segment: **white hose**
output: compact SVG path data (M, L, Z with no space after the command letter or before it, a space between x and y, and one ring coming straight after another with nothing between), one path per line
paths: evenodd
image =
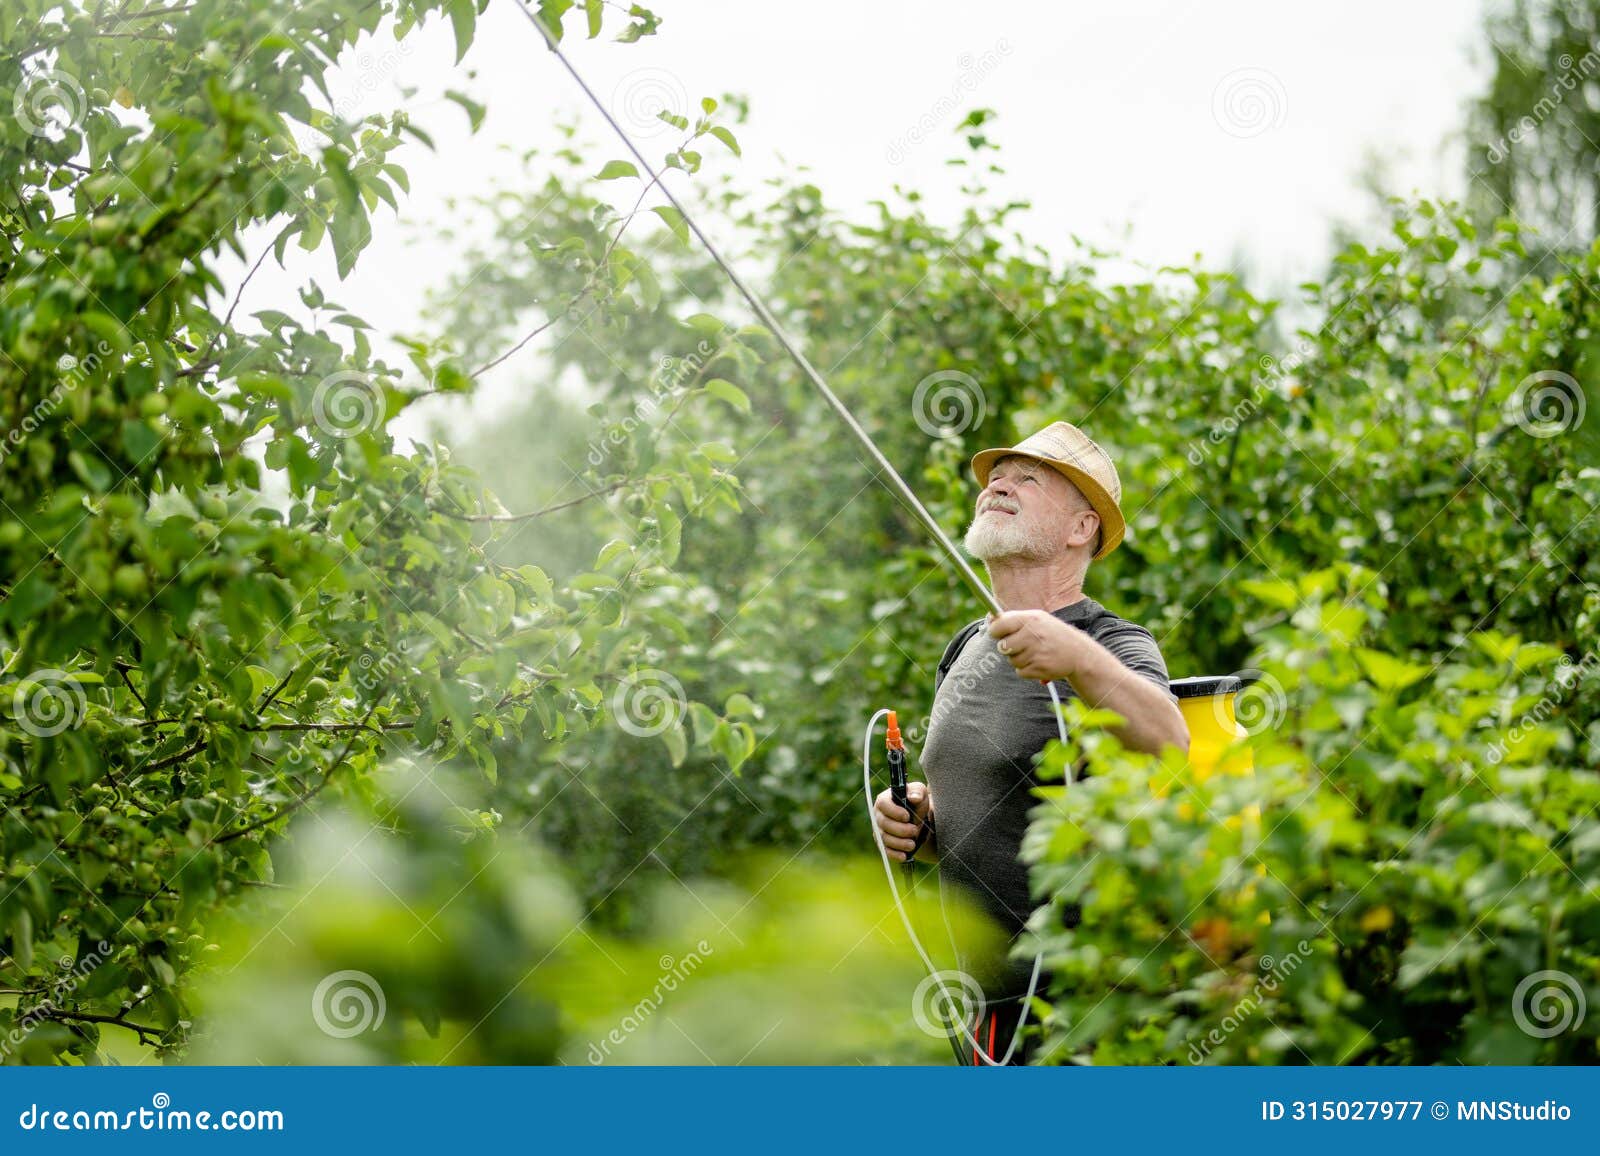
M890 712L886 707L873 715L867 727L863 750L864 788L870 823L899 916L916 951L952 1011L962 1005L952 998L942 976L926 951L909 918L877 821L871 775L871 749L877 722ZM987 1066L1006 1066L1014 1054L1036 989L1042 963L1042 950L1035 958L1028 987L1009 1046L999 1060L993 1060L962 1019L958 1021L962 1033L973 1046L975 1055ZM1067 737L1059 698L1053 683L1047 683L1055 712L1060 740L1065 743ZM943 906L943 882L940 878L941 910ZM947 932L954 936L946 917ZM1070 785L1070 772L1066 779Z

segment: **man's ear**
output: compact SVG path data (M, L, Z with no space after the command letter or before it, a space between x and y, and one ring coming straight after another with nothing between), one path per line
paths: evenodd
M1079 511L1074 529L1069 536L1069 543L1075 546L1088 544L1094 541L1095 536L1099 532L1101 524L1100 516L1097 511L1091 510Z

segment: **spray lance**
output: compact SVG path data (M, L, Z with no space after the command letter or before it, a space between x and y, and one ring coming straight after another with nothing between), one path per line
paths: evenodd
M733 269L681 201L562 51L555 35L539 16L521 2L514 6L522 13L649 178L650 186L658 189L808 382L821 395L878 469L877 475L922 524L954 570L993 614L1003 613L1005 609L869 435L787 333L763 299ZM900 917L921 959L937 983L949 1009L965 1006L963 999L953 997L911 924L875 820L872 828ZM1042 957L1036 959L1021 1016L1003 1058L993 1060L961 1017L955 1023L983 1063L993 1066L1005 1065L1014 1053L1038 979ZM906 810L904 751L897 724L890 722L893 741L889 746L891 797ZM879 718L893 713L882 709L870 720L863 757L869 821L873 803L870 754L871 738ZM1063 740L1066 734L1054 685L1049 686Z

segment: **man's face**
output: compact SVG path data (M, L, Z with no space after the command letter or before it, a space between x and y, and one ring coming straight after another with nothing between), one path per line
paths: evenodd
M963 542L970 554L986 562L1006 559L1045 561L1092 540L1099 521L1086 499L1066 477L1044 463L1016 455L998 460L977 500L975 516Z

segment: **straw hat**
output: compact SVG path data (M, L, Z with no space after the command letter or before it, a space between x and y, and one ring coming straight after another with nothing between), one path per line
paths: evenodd
M1102 545L1093 558L1097 560L1109 554L1123 539L1126 527L1120 507L1122 488L1115 466L1107 452L1074 425L1064 421L1056 421L1012 447L983 449L972 458L971 465L980 488L986 486L994 463L1006 456L1018 455L1045 462L1062 474L1078 488L1101 518Z

